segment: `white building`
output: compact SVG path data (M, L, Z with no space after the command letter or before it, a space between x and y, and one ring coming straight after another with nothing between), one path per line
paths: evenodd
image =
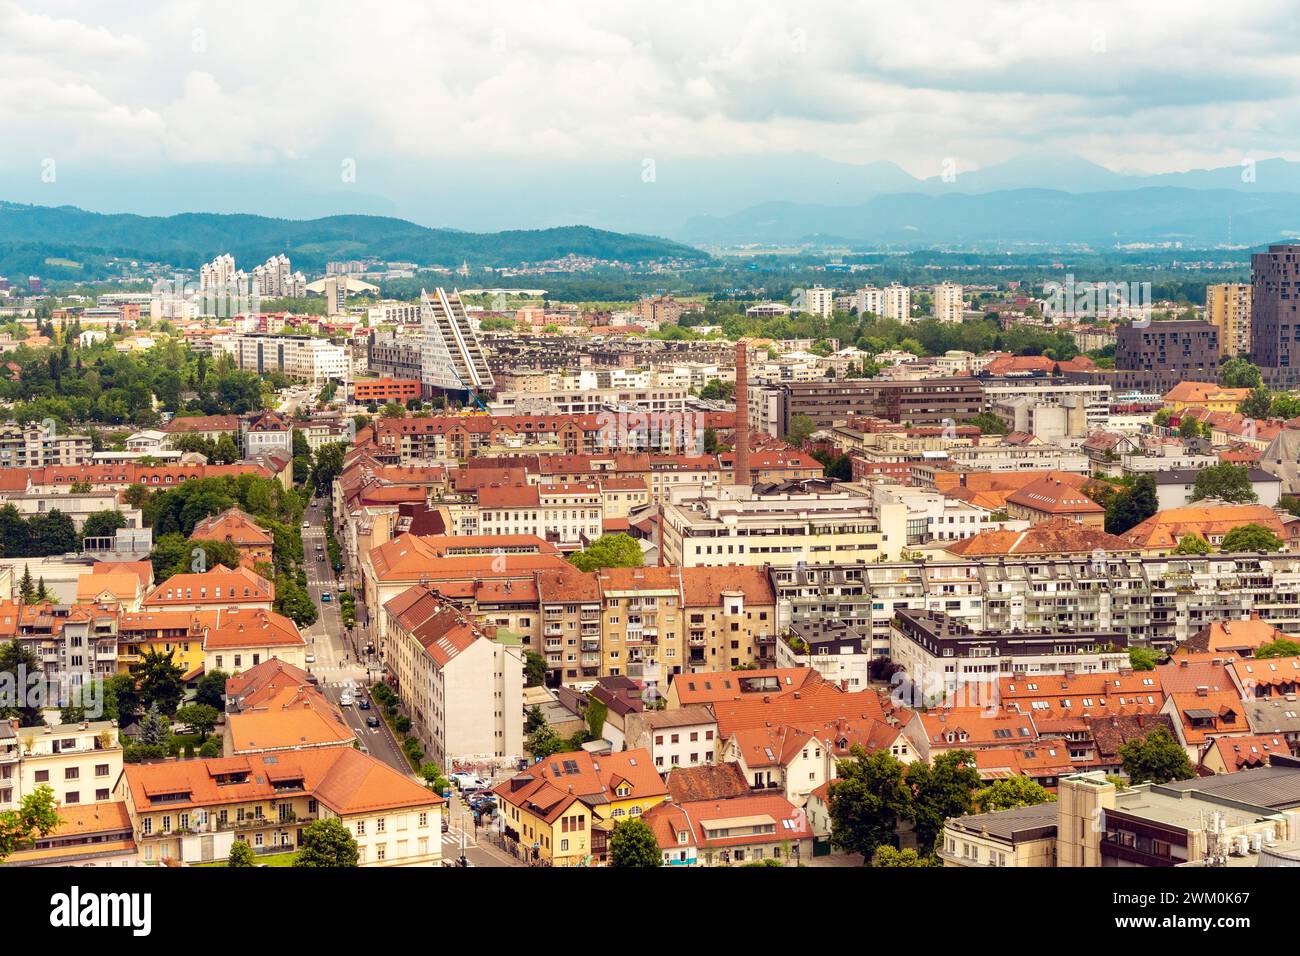
M811 288L804 290L804 296L803 311L810 314L818 315L824 318L830 318L834 305L834 290L825 288L820 285L815 285Z
M271 335L256 333L244 333L213 337L214 349L231 356L239 368L256 372L260 375L276 372L317 385L331 379L341 381L346 378L348 369L348 355L345 347L333 345L326 339L303 335Z
M942 323L958 323L962 321L964 309L963 287L959 284L945 281L933 287L933 316Z
M429 759L445 768L455 761L483 761L509 765L523 755L523 654L521 645L499 631L491 638L453 605L442 600L431 586L413 586L386 603L388 662L398 677L399 693L410 714L413 734L420 740Z
M910 289L894 281L882 291L882 317L903 322L910 321L911 312Z

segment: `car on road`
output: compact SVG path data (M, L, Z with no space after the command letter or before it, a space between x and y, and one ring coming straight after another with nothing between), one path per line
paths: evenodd
M456 771L449 775L449 777L463 793L469 790L480 790L488 787L488 783L473 773L468 771Z
M380 725L380 720L374 715L372 714L366 717L366 726L372 728L378 728Z
M311 526L310 521L304 521L302 527L305 529L310 529Z
M340 593L344 592L346 590L345 585L342 581L337 582L336 590Z
M322 553L317 555L317 559L318 563L323 563L325 559L324 554Z
M359 709L365 710L369 710L371 707L369 700L361 697L358 701L358 705Z
M345 691L341 694L339 702L341 706L347 707L352 706L355 702L353 695L349 691Z
M315 663L315 659L314 655L309 653L305 657L305 662L310 665Z
M321 601L324 603L330 603L332 600L332 594L327 591L323 591L321 597Z
M444 833L449 832L450 826L448 821L445 816L442 820L441 828Z

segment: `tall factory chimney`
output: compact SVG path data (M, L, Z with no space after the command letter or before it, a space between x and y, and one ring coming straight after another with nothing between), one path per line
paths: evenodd
M750 432L748 414L747 345L743 342L737 342L735 356L736 372L735 399L736 410L735 429L733 484L739 486L751 486L749 458Z

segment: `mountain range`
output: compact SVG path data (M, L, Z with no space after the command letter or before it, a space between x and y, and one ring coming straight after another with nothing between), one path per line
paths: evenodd
M51 207L0 202L0 271L18 272L25 269L48 275L110 257L162 262L192 269L222 253L229 253L246 269L280 252L288 255L296 267L319 273L327 261L370 258L454 267L467 260L475 266L515 266L552 260L570 255L628 262L646 262L672 259L703 260L709 257L696 248L649 236L616 233L583 226L481 233L429 228L399 218L359 215L332 216L304 221L243 214L187 213L164 217L96 213L69 206ZM74 266L50 266L49 259L69 260Z

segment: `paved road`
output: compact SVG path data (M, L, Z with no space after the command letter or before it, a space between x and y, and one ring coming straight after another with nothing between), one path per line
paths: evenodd
M337 705L345 687L354 682L364 688L366 669L357 660L355 649L349 645L341 620L338 604L337 582L328 561L324 530L323 504L309 508L304 519L311 527L302 529L308 589L318 609L319 619L304 632L309 641L308 651L316 659L307 668L319 678L321 691ZM442 834L444 859L453 860L464 854L474 867L494 867L522 865L508 854L478 839L472 814L454 788L447 811L448 830ZM339 708L348 724L373 755L395 769L415 779L397 741L381 717L379 728L368 728L364 719L370 715L379 716L375 709L363 710L355 706ZM317 561L316 543L321 543L325 561ZM319 596L326 591L331 592L331 602L322 602Z
M337 705L346 686L354 683L363 689L366 685L366 672L347 643L338 606L336 582L326 556L324 561L317 561L316 544L321 543L321 554L326 554L323 516L319 507L311 507L304 518L312 527L302 529L308 590L319 611L318 620L304 633L309 642L308 651L315 659L307 668L319 678L321 691ZM367 727L365 717L379 714L374 710L362 710L354 705L340 708L346 721L371 754L401 772L412 776L410 766L388 726L380 719L378 728ZM331 594L331 602L322 602L320 596L327 591Z

